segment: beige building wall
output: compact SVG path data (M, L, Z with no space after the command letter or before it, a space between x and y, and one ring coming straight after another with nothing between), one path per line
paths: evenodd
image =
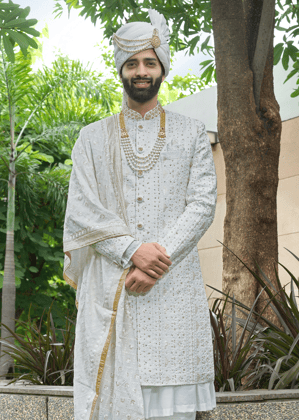
M299 277L299 263L285 248L289 249L299 257L299 117L282 122L282 127L281 150L279 168L279 182L277 202L278 206L278 222L279 262L286 266L296 277ZM222 246L218 241L223 241L223 228L226 209L225 172L224 161L220 143L212 146L217 175L218 193L216 212L214 221L210 228L202 238L198 244L198 248L201 264L203 276L205 283L208 297L212 291L207 285L210 285L218 289L222 289ZM279 267L279 274L283 284L287 284L290 281L290 277L282 267ZM217 295L213 292L213 296Z

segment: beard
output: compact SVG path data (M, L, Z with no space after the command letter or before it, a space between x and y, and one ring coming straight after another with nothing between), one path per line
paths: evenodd
M139 103L143 103L147 102L157 95L162 81L163 72L160 76L156 78L155 82L153 84L153 78L143 78L139 77L137 78L133 78L130 80L127 78L122 77L123 86L126 92L131 99ZM137 88L133 83L137 81L145 81L150 83L149 87L143 88Z

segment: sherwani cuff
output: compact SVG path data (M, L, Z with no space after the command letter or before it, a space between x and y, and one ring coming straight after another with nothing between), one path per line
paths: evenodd
M124 268L128 268L129 267L133 264L131 260L131 258L134 254L139 248L142 244L143 243L137 240L134 240L128 247L124 253L122 259L122 263Z
M92 245L95 250L123 268L127 268L131 265L127 263L127 259L123 260L124 255L126 251L132 242L136 242L134 238L128 235L124 235L119 237L107 239L96 243Z

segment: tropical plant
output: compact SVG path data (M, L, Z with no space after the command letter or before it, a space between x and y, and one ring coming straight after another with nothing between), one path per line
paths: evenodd
M272 389L299 388L299 311L296 298L295 287L299 291L299 282L296 278L284 265L280 264L291 277L290 292L286 292L286 286L282 286L277 271L275 285L265 274L257 264L257 271L252 269L233 253L244 266L256 279L262 288L260 294L264 292L268 295L265 306L269 306L279 320L279 325L274 324L268 317L256 312L254 306L250 308L232 297L210 286L208 286L225 296L225 303L231 301L233 306L232 319L229 329L236 332L236 323L242 328L242 336L246 330L251 348L250 352L253 362L247 370L241 389L264 388ZM216 347L217 357L215 363L216 370L222 373L221 379L225 377L225 373L223 360L229 346L224 346L223 342L228 341L223 338L228 327L220 327L221 347L217 342ZM235 316L235 307L242 314L242 318ZM243 352L247 352L248 348L245 344ZM298 261L299 259L296 255L289 251ZM217 335L216 327L212 323L214 331ZM225 350L220 358L221 348ZM216 374L216 380L221 383ZM226 373L226 379L230 375Z
M14 240L15 208L16 164L16 148L25 128L31 118L32 112L29 116L18 136L15 141L15 131L16 117L18 102L22 102L22 94L33 81L31 77L27 62L14 64L15 60L15 55L14 48L15 44L19 45L22 55L26 56L29 46L35 48L39 47L32 37L40 35L32 26L38 22L34 19L26 19L31 8L22 9L19 5L10 2L6 4L1 1L0 6L1 31L0 32L0 50L2 65L1 67L2 93L4 88L5 95L1 94L3 100L6 95L5 101L9 118L10 145L9 158L7 161L2 157L9 171L8 180L7 217L6 242L4 274L2 299L6 304L2 305L2 321L6 322L9 327L14 331L15 283ZM0 366L0 373L7 372L12 369L12 361L7 354ZM2 338L7 337L6 331L1 328L1 334ZM3 346L1 346L1 354L3 350ZM45 91L45 96L49 93Z
M260 293L251 309L240 330L238 328L238 319L236 314L238 307L233 296L231 303L232 308L230 317L225 314L225 308L228 303L228 295L224 300L216 298L210 311L210 316L213 335L213 347L215 374L215 389L219 392L230 391L235 392L243 389L244 378L251 372L251 367L256 365L256 359L261 350L262 345L254 346L254 341L257 330L263 329L253 317L254 309L256 303L261 293Z
M10 383L20 380L34 384L41 385L73 385L74 343L74 321L67 315L62 329L56 329L54 324L51 307L42 316L39 323L31 319L30 310L26 321L21 321L17 320L16 323L25 332L22 334L16 333L6 326L2 325L7 331L10 336L14 339L14 343L7 339L1 339L0 342L5 345L5 352L15 360L15 372L11 375L13 378Z
M248 376L247 381L248 386L257 386L261 382L268 381L268 389L272 389L299 388L299 311L297 302L299 287L299 281L284 265L280 264L287 272L290 276L290 292L286 292L286 286L283 287L277 273L275 285L264 273L258 266L258 274L253 272L249 267L245 265L252 275L255 275L256 279L268 295L270 305L279 320L280 325L275 325L265 317L261 317L261 319L267 327L259 331L254 341L263 347L263 351L258 357L259 363L255 371ZM296 255L289 251L298 261L299 259ZM243 324L243 320L239 320L239 323ZM296 297L295 288L298 292Z
M31 104L38 102L40 106L35 111L25 129L16 150L16 171L18 175L18 181L16 185L15 242L15 253L17 297L16 313L13 317L27 316L29 304L32 304L32 316L40 316L45 306L49 306L54 296L57 304L65 308L74 305L74 294L68 288L63 280L62 271L64 256L62 250L63 221L72 162L70 158L72 149L80 130L83 126L110 114L119 106L118 97L111 82L107 83L101 75L83 66L80 62L71 60L66 57L58 56L51 67L32 72L29 53L26 59L18 52L12 71L25 61L28 77L18 91L22 101L18 103L17 121L19 133L26 120ZM7 184L4 179L8 177L9 139L6 128L0 134L1 141L0 148L0 176L2 180L0 184L1 196L7 197ZM0 201L0 238L4 237L6 230L7 199L3 197ZM2 127L7 127L9 123L5 107L0 115ZM4 241L0 240L0 265L4 256L5 246ZM40 101L45 85L51 90L50 94ZM3 283L3 267L0 266L0 294ZM14 307L8 298L7 304ZM16 78L21 73L13 74Z

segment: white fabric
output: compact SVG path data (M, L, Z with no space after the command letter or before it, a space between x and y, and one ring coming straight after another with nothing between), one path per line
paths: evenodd
M213 382L208 382L210 383L191 385L172 386L150 387L146 387L142 386L142 391L144 403L145 419L160 417L172 416L176 413L194 413L197 411L206 411L214 409L216 405L215 389Z
M99 253L110 259L115 263L125 268L129 267L128 263L129 259L123 257L126 255L126 251L131 245L136 240L130 236L120 236L120 237L108 239L104 240L92 245L93 248Z
M112 148L116 153L117 147L111 143L107 119L91 124L82 130L72 156L74 164L70 185L66 225L66 250L72 254L72 266L66 266L68 275L78 283L77 298L79 303L76 330L75 365L75 420L88 420L95 394L97 375L101 356L113 314L112 306L118 283L123 270L113 259L100 254L90 246L96 242L118 236L129 235L141 242L157 242L164 246L170 255L173 264L169 273L165 274L145 296L130 296L122 290L119 306L104 371L100 392L92 420L115 420L118 411L122 420L129 414L132 420L144 419L141 386L170 386L213 382L214 376L212 342L207 302L201 274L196 245L213 220L216 200L216 179L210 143L201 122L166 111L166 144L155 167L139 179L128 166L122 150L122 165L110 165L120 160L107 158ZM143 147L143 153L148 154L156 140L159 128L159 110L153 109L143 117L131 110L124 110L127 129L135 148ZM123 174L123 200L119 200L120 189L115 188L113 179L118 171L118 181ZM137 201L139 195L143 196L143 202Z
M120 73L121 68L127 60L138 52L142 50L153 48L149 41L145 46L140 46L140 40L151 38L153 34L154 29L157 29L161 44L159 47L154 49L165 70L165 76L168 75L170 67L170 51L168 43L169 39L169 31L164 16L154 10L150 9L148 12L150 17L151 23L143 22L134 22L126 24L119 29L115 34L120 38L120 42L125 45L123 48L114 42L114 52L115 62L118 73ZM126 42L126 40L136 41L134 43L130 42ZM130 52L123 50L128 48Z
M157 242L164 246L171 258L172 263L169 273L165 274L145 296L129 296L130 309L137 340L139 372L141 379L141 385L182 385L211 382L214 378L214 370L210 322L207 301L198 258L197 242L209 226L213 218L216 199L216 181L211 146L202 123L175 113L166 112L166 144L156 165L140 179L130 169L122 150L122 161L124 185L124 197L127 204L127 212L130 230L134 238L142 242ZM147 155L155 143L159 129L159 114L152 111L143 117L139 114L125 107L124 111L126 127L135 150L142 148L142 156ZM137 197L142 197L143 201L138 201Z
M70 182L64 232L64 251L69 252L65 259L64 278L77 289L77 300L79 304L77 317L74 371L74 411L76 420L114 420L118 415L130 412L130 420L144 420L143 401L138 370L136 341L132 325L132 319L128 311L128 298L124 288L124 284L126 273L121 266L95 251L91 245L101 240L130 234L126 221L122 188L117 186L123 186L118 135L118 126L114 130L114 124L118 121L117 117L110 117L97 129L96 138L100 138L104 141L92 143L86 134L94 128L83 129L72 153L73 168ZM102 178L101 171L106 174ZM93 147L95 143L100 147Z

